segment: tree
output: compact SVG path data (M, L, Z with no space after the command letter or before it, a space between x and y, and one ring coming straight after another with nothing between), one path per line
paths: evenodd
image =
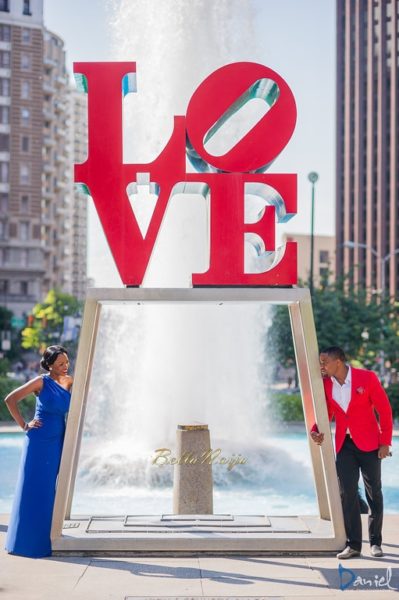
M312 303L319 348L337 345L343 348L349 359L356 361L362 366L381 372L381 361L385 362L399 371L399 304L387 298L382 300L364 290L344 289L344 282L340 280L331 284L324 283L313 292ZM295 365L295 357L288 311L285 306L275 306L272 323L267 333L267 346L272 349L277 362L286 367Z
M13 314L10 310L3 306L0 306L0 331L9 330L11 329L11 320L13 316Z
M69 342L62 342L62 336L64 325L64 318L68 316L77 316L81 311L82 307L81 303L75 297L52 288L48 293L43 303L39 303L34 306L32 310L32 314L28 318L28 326L22 332L22 344L23 348L36 350L43 352L46 347L53 344L63 344L73 355L76 350L76 340Z
M2 351L2 343L3 339L9 340L11 345L10 348L2 352L3 356L0 361L0 373L7 373L10 369L10 361L14 360L19 357L20 351L20 332L12 325L12 319L14 316L13 312L4 306L0 306L0 351Z

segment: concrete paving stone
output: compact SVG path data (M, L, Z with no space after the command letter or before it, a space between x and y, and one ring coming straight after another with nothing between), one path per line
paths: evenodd
M348 591L355 590L365 592L369 590L376 590L384 593L392 588L399 591L399 571L388 567L362 567L360 560L357 565L347 565L348 561L339 563L338 567L326 564L312 567L320 573L330 588L337 589L346 588L342 591Z
M331 593L327 594L313 595L311 596L312 600L329 600L333 599L348 600L352 600L356 597L356 600L398 600L398 595L394 592L389 592L381 593L369 591L361 591L363 592L346 590L343 592L339 590L331 596ZM303 594L279 596L279 600L298 600L302 598L306 600L307 594Z
M318 594L323 594L329 598L334 595L335 591L330 589L321 576L318 580L300 579L291 580L270 577L271 578L261 582L248 582L239 584L226 582L220 582L220 580L203 580L203 592L205 596L264 596L268 597L272 596L285 597L286 595L312 597Z
M343 591L340 589L339 564L365 579L385 576L387 567L392 569L391 587L399 587L399 515L386 515L384 525L384 550L386 554L382 559L375 559L369 556L368 544L365 539L362 558L348 561L340 561L334 556L266 556L212 557L199 555L195 557L134 557L130 558L90 557L55 557L44 559L30 559L8 555L3 551L7 517L0 517L0 600L124 600L129 597L133 600L143 597L155 599L167 596L185 598L228 597L232 600L245 597L287 600L312 599L328 600L332 598L349 599L355 595L362 600L399 600L399 593L382 587L369 590L365 586L349 587Z
M182 566L176 565L142 563L139 559L112 561L94 559L75 588L75 593L88 595L93 588L98 589L102 597L107 598L106 593L120 594L123 598L127 595L146 595L153 596L158 594L165 595L197 595L202 596L200 573L197 562L192 561L191 566Z
M236 575L240 573L242 577L253 577L258 578L274 576L281 578L285 577L288 579L292 578L311 579L317 578L317 574L310 567L307 561L304 557L282 557L248 557L226 558L222 559L218 558L199 558L203 578L217 578L219 573L235 573Z
M4 589L0 587L0 596L2 600L43 600L43 592L38 591L36 592L31 592L29 589L23 592L19 592L9 588Z

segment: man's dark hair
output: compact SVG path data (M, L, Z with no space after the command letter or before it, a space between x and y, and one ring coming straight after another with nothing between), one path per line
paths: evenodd
M337 346L333 346L322 349L319 354L326 354L330 357L341 360L342 362L346 362L347 361L345 353L342 348L341 348Z

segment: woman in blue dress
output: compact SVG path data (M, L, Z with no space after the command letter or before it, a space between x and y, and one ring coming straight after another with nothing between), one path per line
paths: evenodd
M72 377L68 375L69 361L67 351L61 346L51 346L46 349L41 360L41 366L48 374L34 378L12 392L4 399L13 418L26 433L13 505L6 540L6 550L12 554L37 558L51 555L50 533L57 478L61 457L65 428L65 417L69 409L72 381ZM34 417L29 423L25 422L18 408L18 403L33 392L37 397Z

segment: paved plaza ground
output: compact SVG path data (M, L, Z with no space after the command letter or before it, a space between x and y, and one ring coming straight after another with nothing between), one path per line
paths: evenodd
M187 558L165 557L161 558L129 557L124 558L104 557L54 557L46 559L29 559L8 555L3 549L8 516L3 514L0 518L0 600L131 600L165 598L227 598L285 598L308 598L315 599L352 598L355 594L362 600L399 598L399 588L399 515L387 515L384 522L384 542L385 558L376 559L370 558L368 543L364 545L362 558L340 561L333 556L322 556L212 557L199 555ZM339 571L340 564L347 571ZM341 590L340 585L348 588Z

